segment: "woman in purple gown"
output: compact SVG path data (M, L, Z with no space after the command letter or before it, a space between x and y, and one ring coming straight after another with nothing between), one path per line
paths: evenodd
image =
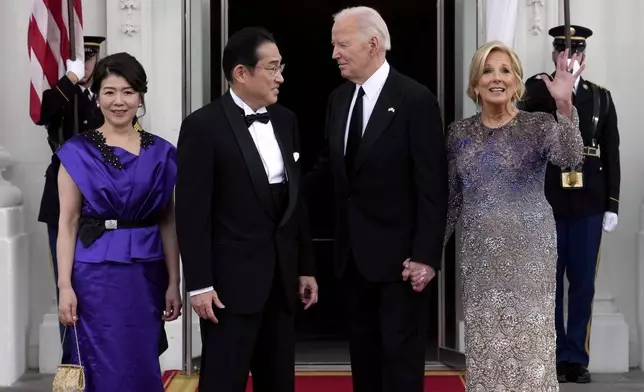
M76 326L80 351L74 354L74 362L84 365L88 392L163 391L158 354L158 346L164 322L174 320L180 315L181 301L179 290L179 255L175 231L173 193L176 177L176 148L160 137L133 128L132 120L138 108L142 106L147 87L146 72L135 58L125 53L118 53L102 59L96 68L92 90L106 121L100 128L82 133L66 142L56 153L62 163L58 179L61 211L57 244L59 272L58 284L60 291L59 316L64 325Z

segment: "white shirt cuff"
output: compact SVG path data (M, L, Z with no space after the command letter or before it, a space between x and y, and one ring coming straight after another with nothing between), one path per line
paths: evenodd
M202 289L191 291L190 290L189 294L191 297L197 295L205 293L214 290L214 288L215 287L211 286L210 287Z

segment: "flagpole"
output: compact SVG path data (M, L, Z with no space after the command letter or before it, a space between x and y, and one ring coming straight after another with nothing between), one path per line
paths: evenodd
M70 45L70 58L72 61L76 60L76 50L75 43L76 45L75 32L74 5L74 0L67 0L68 12L69 33ZM74 93L73 100L74 98L73 107L73 134L75 135L79 134L78 101L78 95ZM58 142L62 142L62 140Z
M572 59L571 46L571 42L570 19L570 0L564 0L564 13L565 35L565 46L568 51L568 57Z

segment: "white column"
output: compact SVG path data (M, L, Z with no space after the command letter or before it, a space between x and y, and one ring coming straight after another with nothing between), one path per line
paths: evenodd
M29 302L29 253L28 238L24 227L25 214L20 190L4 179L3 174L12 164L11 155L0 145L0 304L3 308L4 320L0 324L0 386L8 386L15 382L26 370L27 364L27 353L29 310L27 306Z

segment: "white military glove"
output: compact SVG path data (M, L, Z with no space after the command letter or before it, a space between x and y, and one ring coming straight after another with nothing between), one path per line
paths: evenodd
M603 220L603 230L606 232L611 232L615 229L618 224L618 215L612 212L605 212Z
M70 59L65 61L67 62L66 63L67 73L71 72L72 73L77 77L78 81L82 80L85 75L85 65L83 60L78 59L73 61Z

